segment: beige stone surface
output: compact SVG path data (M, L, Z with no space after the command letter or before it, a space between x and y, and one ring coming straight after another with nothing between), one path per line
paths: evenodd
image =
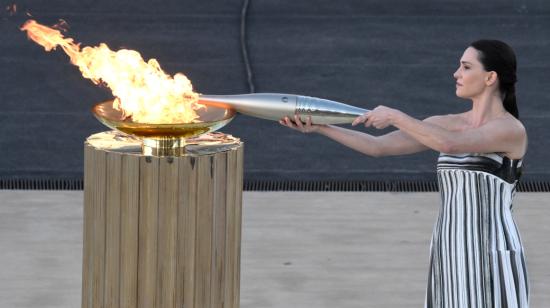
M341 308L388 307L422 307L428 264L429 242L439 205L439 195L435 193L373 193L301 192L244 192L241 279L241 308L272 307L337 307ZM80 307L82 242L82 192L52 191L0 191L0 307L42 307ZM550 205L548 193L518 193L514 203L514 216L524 241L531 284L531 307L550 307L550 295L546 292L550 287Z

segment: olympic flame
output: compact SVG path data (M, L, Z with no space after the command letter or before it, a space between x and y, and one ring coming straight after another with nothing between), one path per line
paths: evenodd
M133 122L161 124L198 122L197 109L206 107L198 103L198 94L193 91L192 85L188 78L180 72L172 77L164 72L156 59L151 59L145 62L139 52L134 50L122 49L115 52L104 43L97 46L80 48L80 44L74 42L73 38L65 38L59 29L61 25L50 27L40 24L33 20L28 20L20 29L26 31L28 38L44 47L46 51L55 50L57 46L61 47L70 59L71 63L79 67L83 77L89 79L96 84L103 84L110 88L115 98L114 108L122 111L125 117L131 118Z

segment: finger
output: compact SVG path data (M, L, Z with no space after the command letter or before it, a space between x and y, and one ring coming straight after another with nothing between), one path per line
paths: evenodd
M311 116L308 116L306 120L306 126L312 126L312 123Z
M287 117L285 117L285 122L287 126L291 128L295 128L295 127L291 120Z
M379 123L378 122L378 127L376 128L380 129L383 129L389 126L389 123L387 121L383 121Z
M366 115L363 115L359 116L352 122L352 126L354 126L365 121L366 119Z
M294 117L296 125L301 129L303 129L303 124L299 116L297 115L294 116Z
M372 117L368 119L365 123L365 127L368 127L372 125L374 121L374 117L373 119Z
M307 132L311 132L315 131L314 124L312 122L311 116L308 116L306 119L306 123L305 127L307 131Z

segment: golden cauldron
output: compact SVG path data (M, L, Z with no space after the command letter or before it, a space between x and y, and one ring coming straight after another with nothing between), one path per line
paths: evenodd
M142 139L142 150L144 155L165 156L178 156L185 153L185 146L189 144L194 144L194 137L217 130L224 126L232 120L236 114L235 110L212 106L206 106L195 111L199 117L197 122L189 123L161 124L140 123L134 122L129 118L125 118L122 111L118 110L113 107L114 100L110 100L96 105L92 109L94 116L102 123L110 128ZM215 142L215 140L210 140L210 142Z

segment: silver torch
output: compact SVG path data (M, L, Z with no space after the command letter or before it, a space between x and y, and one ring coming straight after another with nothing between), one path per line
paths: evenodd
M289 94L271 93L256 93L254 94L224 95L200 95L200 103L236 110L238 112L247 115L260 118L277 121L285 117L294 119L294 115L298 115L304 123L309 115L313 124L340 124L351 123L357 117L370 110L352 106L338 102L314 97Z

